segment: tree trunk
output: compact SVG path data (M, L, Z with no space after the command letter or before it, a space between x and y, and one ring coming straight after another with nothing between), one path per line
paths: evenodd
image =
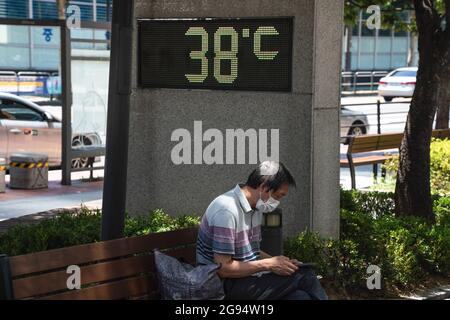
M65 20L66 18L66 12L65 14L67 0L57 0L58 16L59 19L61 20Z
M450 69L446 70L442 85L443 87L438 98L439 99L436 120L436 129L449 129L449 116L450 94Z
M432 205L430 182L430 144L434 117L438 106L440 96L447 90L445 80L450 61L449 56L450 51L449 40L449 33L441 30L439 17L430 0L414 0L415 9L419 34L419 68L416 87L412 100L402 143L400 149L400 160L396 183L395 202L395 210L398 215L419 216L431 223L435 222Z
M432 209L430 179L430 144L432 129L433 119L437 106L437 100L433 101L435 87L429 86L432 82L429 75L422 71L418 79L416 88L409 112L403 140L400 149L400 158L399 169L397 175L395 199L395 210L398 215L411 215L420 216L431 222L435 221ZM429 65L424 68L430 68Z

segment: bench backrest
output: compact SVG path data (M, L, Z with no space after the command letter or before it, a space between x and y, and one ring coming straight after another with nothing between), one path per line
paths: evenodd
M374 151L382 150L395 149L400 148L403 137L403 133L387 133L389 134L384 134L364 135L351 137L349 142L348 153L358 153ZM433 138L444 139L446 138L450 139L450 129L441 129L437 130L433 130L432 135Z
M436 129L438 130L433 130L432 136L434 137L432 138L443 139L450 139L450 129Z
M351 138L348 149L348 153L358 153L374 151L392 149L399 148L403 137L403 133L394 133L390 134L370 135L356 136Z
M9 257L10 285L12 289L9 298L20 299L125 299L155 299L159 297L155 272L154 258L152 250L156 248L167 254L178 258L182 258L187 262L195 265L195 245L197 237L197 228L192 228L181 230L119 239L40 252L17 256ZM68 290L67 285L68 278L72 275L67 273L67 268L72 265L80 266L81 290Z

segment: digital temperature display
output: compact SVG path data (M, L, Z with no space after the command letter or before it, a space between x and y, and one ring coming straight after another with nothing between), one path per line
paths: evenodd
M139 31L139 86L143 88L187 88L229 90L291 91L293 18L236 19L155 19L138 21Z

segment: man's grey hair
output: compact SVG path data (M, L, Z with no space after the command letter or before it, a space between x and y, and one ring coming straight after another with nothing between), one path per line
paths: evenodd
M296 187L296 182L292 175L283 163L274 161L265 161L258 165L258 167L252 171L247 180L246 185L250 187L255 189L262 185L264 185L270 191L277 191L283 184L287 184Z

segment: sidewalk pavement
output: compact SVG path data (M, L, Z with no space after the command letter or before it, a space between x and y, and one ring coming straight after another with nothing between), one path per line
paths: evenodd
M96 209L101 208L102 204L103 188L103 181L87 182L86 180L89 176L89 172L81 172L72 174L73 181L71 186L65 186L61 185L61 170L51 170L49 174L48 188L32 190L22 190L6 188L6 193L0 193L0 221L37 213L46 212L55 209L66 209L85 206L91 209ZM103 173L99 170L95 177L101 178ZM8 186L10 176L6 175L6 182Z
M412 300L450 300L450 285L447 285L436 288L427 290L416 294L411 296L403 296L401 297L407 299Z

